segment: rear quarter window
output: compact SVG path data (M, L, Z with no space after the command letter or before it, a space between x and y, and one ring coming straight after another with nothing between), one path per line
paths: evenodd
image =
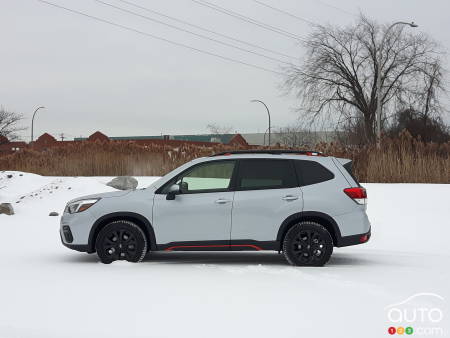
M301 186L306 186L323 182L331 180L335 177L333 173L318 162L305 160L295 160L294 162L297 175Z
M290 161L286 160L256 159L245 159L240 161L238 172L237 185L237 190L279 189L290 188L298 186L294 169Z
M352 161L350 161L343 165L343 166L358 186L361 186L359 182L355 176L354 176L352 168Z

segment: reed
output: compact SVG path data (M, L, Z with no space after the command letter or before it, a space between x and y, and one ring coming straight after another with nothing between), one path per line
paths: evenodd
M176 147L160 145L139 145L132 142L111 142L102 143L82 142L53 147L43 151L35 151L29 148L11 155L0 156L0 170L14 170L34 173L49 176L119 176L123 175L144 176L160 176L192 159L224 151L233 150L237 148L224 145L215 145L210 147L187 145ZM444 144L424 143L411 137L406 133L395 139L385 139L380 150L372 145L361 147L350 147L335 143L320 143L314 149L329 155L352 159L354 163L354 174L362 182L405 183L450 183L450 143Z

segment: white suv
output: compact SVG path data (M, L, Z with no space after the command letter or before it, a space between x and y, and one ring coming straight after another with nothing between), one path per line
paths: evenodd
M165 250L266 250L283 251L288 262L294 265L311 266L322 266L329 260L334 246L340 247L364 243L369 240L371 228L366 212L366 191L351 174L351 161L327 156L314 152L271 150L221 153L210 157L197 159L183 165L164 176L147 188L133 191L120 191L82 197L69 202L61 219L60 233L63 244L72 249L91 253L96 252L103 263L110 263L116 260L141 261L148 251Z

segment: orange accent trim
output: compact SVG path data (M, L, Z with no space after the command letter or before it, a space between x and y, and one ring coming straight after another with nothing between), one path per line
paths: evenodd
M165 249L164 251L171 251L177 248L199 248L218 247L249 247L253 248L258 251L260 251L263 249L259 247L258 246L249 244L248 245L242 244L244 245L199 245L183 246L185 245L177 246L173 246Z

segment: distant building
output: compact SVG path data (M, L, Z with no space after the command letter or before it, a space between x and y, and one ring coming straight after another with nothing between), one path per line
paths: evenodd
M76 143L85 142L98 142L102 143L109 142L132 142L143 146L150 145L164 145L176 147L187 145L191 145L209 147L221 144L232 145L238 147L249 146L245 139L239 134L209 135L178 135L172 136L168 135L160 136L140 136L118 137L110 137L98 131L86 138L76 138L72 141L59 141L49 133L45 133L40 136L32 143L20 142L14 142L10 141L4 136L0 136L0 154L10 154L26 148L31 148L35 150L43 151L56 146L65 146Z
M97 142L101 143L110 142L132 142L143 146L156 145L177 147L185 145L191 145L207 147L216 146L221 144L234 146L238 148L243 147L262 145L268 145L268 134L261 133L235 134L211 134L189 135L170 135L148 136L130 136L110 137L98 131L85 138L82 137L76 138L72 141L59 141L49 133L45 133L40 136L32 143L10 141L4 136L0 136L0 154L10 154L26 148L31 148L37 150L42 151L55 146L64 146L76 143L87 142ZM323 142L331 142L336 140L336 132L312 132L306 131L288 134L274 133L271 134L271 145L276 146L277 144L287 146L313 146L318 143Z
M87 138L80 137L73 140L76 141L120 141L131 141L140 144L163 144L177 146L184 144L188 144L202 146L209 146L217 144L221 144L241 146L248 146L247 141L239 134L213 134L191 135L171 135L149 136L132 136L108 137L100 132L98 131Z
M305 132L285 133L271 133L271 145L273 146L277 144L288 146L313 146L321 142L332 142L336 141L337 136L336 132L330 131L303 131ZM244 133L240 135L246 140L249 145L268 145L268 133Z
M0 154L11 154L27 147L28 146L26 142L17 141L9 141L7 137L0 135Z
M88 137L87 140L93 142L108 142L111 140L106 135L98 131ZM77 141L77 139L74 140Z
M32 145L33 149L40 150L44 150L54 146L58 144L58 140L51 135L47 133L43 133L36 141L34 141Z

